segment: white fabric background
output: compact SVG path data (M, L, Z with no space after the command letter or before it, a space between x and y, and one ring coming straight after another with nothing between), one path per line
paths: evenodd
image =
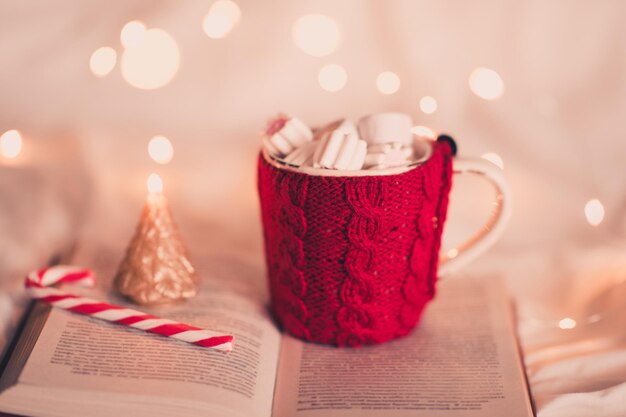
M114 240L123 246L131 233L145 192L145 178L154 170L163 176L176 216L193 252L201 255L216 248L260 256L260 235L255 188L255 158L259 131L267 116L285 110L316 126L342 116L354 117L385 110L410 112L416 122L454 135L464 156L493 151L501 155L515 196L513 221L501 242L463 273L494 273L504 275L519 305L521 335L530 382L540 416L626 416L626 331L623 325L626 301L626 123L626 3L618 1L341 1L239 1L243 14L241 23L226 39L211 40L202 33L201 22L211 3L150 1L88 2L62 0L54 2L0 2L0 132L18 128L25 136L24 162L18 166L0 165L0 315L7 317L5 340L11 331L21 274L71 246L83 224L82 213L97 211L99 230L91 239ZM164 88L145 92L125 84L117 67L107 78L96 79L88 69L89 56L98 46L111 45L120 53L119 30L133 18L168 31L180 45L181 66L176 78ZM291 41L291 24L304 13L325 13L338 21L344 37L341 46L329 57L313 58L300 51ZM456 242L472 231L488 206L489 190L469 180L456 182L446 242ZM495 69L504 79L505 93L498 101L486 102L470 93L467 76L479 65ZM176 156L168 167L157 167L147 158L146 143L155 134L167 135L175 144ZM317 72L326 63L342 64L348 72L348 85L338 93L327 93L317 85ZM383 70L396 71L403 82L398 93L385 97L375 89L375 77ZM598 197L606 207L605 221L593 228L584 220L584 203ZM418 100L425 94L437 98L439 109L432 116L419 113ZM583 324L571 331L557 329L556 321L569 315Z

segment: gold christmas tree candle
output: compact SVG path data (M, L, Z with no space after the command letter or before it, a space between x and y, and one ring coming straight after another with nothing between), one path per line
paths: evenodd
M139 304L163 304L192 297L197 294L198 279L194 268L189 261L186 248L176 226L167 201L162 192L162 182L158 174L151 174L148 180L148 187L149 193L134 235L130 242L115 278L115 285L118 291Z

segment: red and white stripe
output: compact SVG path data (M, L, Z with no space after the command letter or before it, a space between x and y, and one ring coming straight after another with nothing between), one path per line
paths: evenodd
M58 265L32 272L26 277L25 286L32 298L52 305L59 308L115 323L128 326L202 346L211 348L226 352L232 351L234 339L233 335L227 335L165 319L160 318L131 309L68 293L50 286L59 283L74 283L86 286L93 286L95 282L95 277L91 270L72 266Z

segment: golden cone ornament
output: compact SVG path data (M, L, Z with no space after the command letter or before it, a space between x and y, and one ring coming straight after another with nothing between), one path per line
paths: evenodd
M142 212L139 224L122 260L115 278L115 285L118 291L139 304L165 304L192 297L197 294L198 279L194 268L189 261L186 248L175 224L165 198L161 193L149 195Z

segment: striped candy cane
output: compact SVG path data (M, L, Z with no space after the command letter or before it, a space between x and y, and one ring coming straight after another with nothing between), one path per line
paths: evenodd
M136 328L201 346L215 349L226 352L232 351L234 338L232 335L227 335L165 319L163 319L134 310L65 292L50 286L59 283L75 283L84 286L95 286L95 277L91 270L72 266L59 265L31 272L26 278L25 286L30 296L35 299L69 311L86 315L111 322Z

